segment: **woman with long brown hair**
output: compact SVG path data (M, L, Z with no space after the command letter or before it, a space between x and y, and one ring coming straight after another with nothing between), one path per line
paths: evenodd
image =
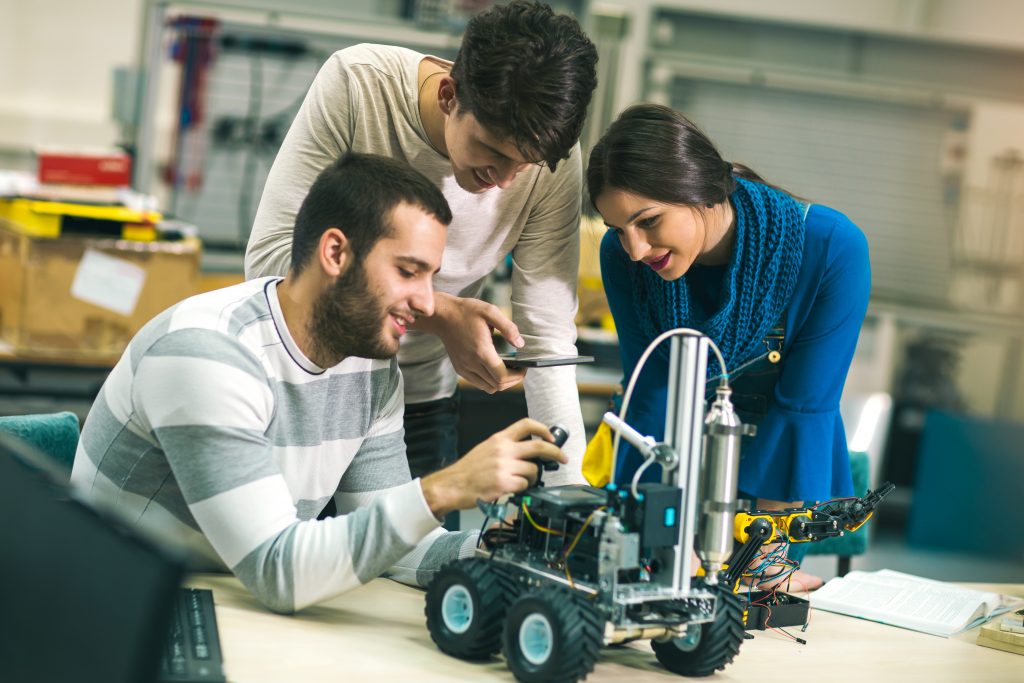
M744 421L757 424L758 436L744 440L738 488L761 509L774 509L853 494L845 434L838 403L868 303L871 279L867 242L861 230L839 211L803 200L769 184L747 167L724 160L708 137L682 114L666 107L642 103L621 113L592 151L586 176L590 197L608 229L601 243L602 277L617 330L625 375L629 378L646 346L661 332L680 327L698 328L721 348L733 390L733 401ZM664 345L646 362L632 396L627 421L642 433L663 437L668 371L668 351ZM614 480L629 482L643 461L636 451L624 443L618 454ZM721 372L714 359L707 364L709 381ZM821 580L803 575L803 588L816 588ZM657 471L644 471L643 480L658 479Z

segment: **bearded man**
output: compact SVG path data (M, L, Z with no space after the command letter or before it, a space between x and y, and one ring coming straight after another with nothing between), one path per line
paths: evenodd
M140 524L164 526L197 551L205 565L232 571L262 603L274 611L291 612L330 598L386 573L403 582L424 585L445 562L474 553L476 533L446 533L438 527L447 513L529 487L537 475L536 458L567 462L543 424L525 418L486 440L453 465L421 478L411 479L403 439L403 381L395 356L406 328L434 311L433 276L439 270L451 213L441 190L407 164L383 157L349 152L318 175L297 214L288 276L266 277L191 297L157 316L138 332L107 379L87 417L73 467L72 482L89 495L122 509ZM317 519L330 500L338 514Z

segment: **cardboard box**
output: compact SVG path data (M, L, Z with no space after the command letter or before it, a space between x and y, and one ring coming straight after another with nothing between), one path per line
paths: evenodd
M196 292L199 284L200 246L198 240L139 242L111 238L67 237L56 239L36 238L7 229L0 224L0 342L6 351L21 355L42 356L64 359L104 360L117 358L139 328L160 312Z

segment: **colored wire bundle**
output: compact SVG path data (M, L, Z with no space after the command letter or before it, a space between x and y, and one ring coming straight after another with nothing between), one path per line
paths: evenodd
M767 629L780 633L800 644L806 644L806 640L795 636L791 634L782 627L774 627L770 625L772 612L771 605L775 604L779 604L778 589L781 584L777 584L757 600L750 602L750 605L763 607L767 613L764 624ZM804 624L804 631L810 621L808 616L808 622Z
M566 577L571 588L575 587L568 564L569 555L572 553L586 529L592 521L595 514L606 509L603 505L590 513L570 544L564 552L562 560Z
M522 502L521 508L525 517L535 529L544 533L561 536L562 532L544 527L538 524L532 517L525 502Z
M595 514L606 509L603 505L590 513L582 526L564 553L564 557L567 559L576 546L586 529L590 524Z
M497 517L493 517L498 520L499 526L492 529L487 529L487 526L493 515L485 514L478 537L476 547L479 548L481 543L489 550L495 550L497 546L515 540L517 536L515 526Z
M748 591L747 598L750 605L763 607L767 613L764 624L767 629L778 632L800 644L806 644L806 640L793 635L781 627L770 626L772 611L771 606L781 603L784 598L779 598L779 590L785 586L785 590L789 592L792 575L799 569L799 563L786 557L790 541L786 539L769 550L757 556L742 576L748 580L747 587ZM754 590L761 590L765 593L754 600Z
M518 537L515 528L502 521L501 526L483 531L482 531L480 539L488 550L494 550L500 545L515 541Z
M748 597L755 591L763 588L768 589L764 585L771 582L773 586L780 586L785 582L788 588L788 581L792 575L799 567L799 563L785 557L790 543L787 539L773 548L757 556L742 574L742 578L747 579ZM779 570L768 574L774 568Z

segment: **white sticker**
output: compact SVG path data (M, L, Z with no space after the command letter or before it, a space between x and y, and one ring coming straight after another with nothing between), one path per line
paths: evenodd
M126 260L117 258L92 249L87 249L84 254L78 267L71 288L71 293L74 298L90 303L129 317L134 310L146 278L145 269Z

